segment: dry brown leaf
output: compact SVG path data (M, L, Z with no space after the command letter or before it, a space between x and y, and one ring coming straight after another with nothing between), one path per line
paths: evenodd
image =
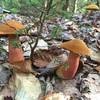
M100 73L100 66L97 66L95 69Z
M36 51L33 55L33 64L37 67L46 67L54 57L60 55L62 53L57 54L57 49L55 54L55 50L50 50L52 49L48 50L44 50Z
M46 67L47 66L49 62L45 60L41 59L37 59L35 60L34 61L34 65L37 67Z
M93 27L93 29L97 31L98 32L100 32L100 28Z

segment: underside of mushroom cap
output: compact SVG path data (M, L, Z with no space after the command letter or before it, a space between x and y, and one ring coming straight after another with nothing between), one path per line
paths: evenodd
M79 39L73 39L73 40L66 42L63 43L59 46L62 48L70 51L75 53L79 55L84 55L82 56L88 55L88 56L92 54L92 50L88 48L84 41Z

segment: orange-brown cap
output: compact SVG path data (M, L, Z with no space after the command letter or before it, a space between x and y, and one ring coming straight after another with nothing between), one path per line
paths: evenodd
M90 4L85 8L88 10L99 10L99 8L96 4L92 3Z
M87 55L91 55L92 51L93 50L90 50L84 42L83 40L77 39L73 39L73 40L66 42L62 43L60 46L60 47L68 50L80 55L84 55L82 56Z
M6 23L0 24L0 35L9 35L13 34L17 31L21 29L25 28L24 25L23 25L20 23L14 20L10 20L8 21L4 22Z

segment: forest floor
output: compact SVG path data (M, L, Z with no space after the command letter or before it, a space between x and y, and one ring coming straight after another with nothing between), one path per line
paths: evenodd
M30 18L13 14L9 14L4 17L1 22L3 22L7 21L11 19L18 21L22 23L26 26L33 25L34 27L29 31L29 35L30 33L32 38L31 38L27 35L19 36L19 39L24 52L24 56L26 60L24 61L28 62L21 66L18 66L9 64L8 59L8 38L6 37L1 37L0 39L0 43L2 47L7 51L5 52L0 51L0 100L100 100L100 12L98 11L96 12L95 12L90 15L86 15L78 14L74 15L72 19L71 20L57 17L49 20L46 20L43 25L43 32L41 32L41 36L38 42L37 46L33 55L33 65L30 70L30 59L31 49L29 44L31 41L35 41L35 40L37 36L37 28L35 27ZM57 68L60 68L57 66L61 66L61 63L59 63L59 56L64 55L67 59L69 51L64 50L60 48L59 47L59 46L62 42L67 41L73 40L74 39L80 39L84 41L89 48L93 51L94 51L92 55L88 56L83 56L81 57L79 67L77 72L74 78L69 80L65 80L57 76L56 73ZM56 58L57 62L54 62ZM31 44L34 45L34 42ZM20 67L19 69L17 68Z

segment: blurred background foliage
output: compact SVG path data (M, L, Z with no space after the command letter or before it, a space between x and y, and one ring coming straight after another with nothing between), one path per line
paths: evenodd
M85 13L86 9L85 11L85 6L91 2L92 2L96 3L100 8L100 0L52 0L51 4L52 3L51 9L50 12L51 17L52 16L61 16L66 18L70 18L74 13L77 13L82 12L80 13ZM37 16L40 12L44 10L43 5L45 1L46 3L46 0L0 0L0 5L1 7L6 9L12 12L12 13L16 13L27 16L30 15L34 16L38 17Z

